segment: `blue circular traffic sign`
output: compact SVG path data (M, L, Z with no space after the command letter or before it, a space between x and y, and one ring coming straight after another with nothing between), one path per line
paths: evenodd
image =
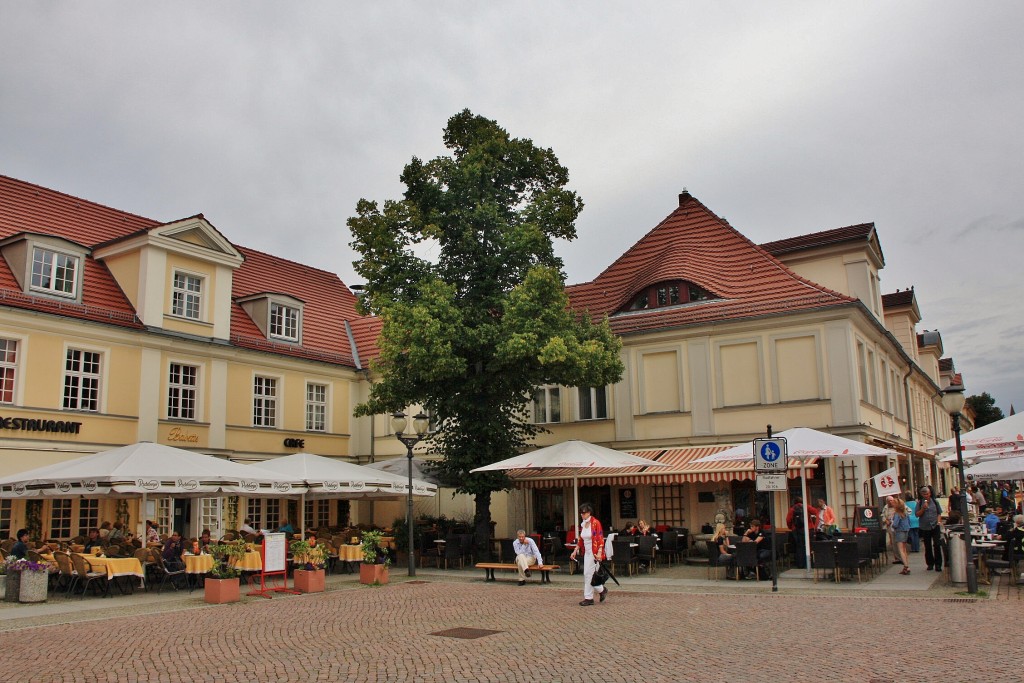
M777 444L773 442L767 442L762 445L761 450L761 458L767 462L775 462L781 456L781 452Z

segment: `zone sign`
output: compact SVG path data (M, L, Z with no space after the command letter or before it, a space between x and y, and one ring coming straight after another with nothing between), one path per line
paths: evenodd
M754 439L753 444L754 468L756 473L785 473L788 467L788 455L786 438Z

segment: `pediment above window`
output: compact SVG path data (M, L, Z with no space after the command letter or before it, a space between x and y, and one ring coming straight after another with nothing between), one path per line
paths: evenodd
M196 216L157 226L149 230L106 243L96 249L96 258L101 259L148 247L157 247L167 252L181 254L204 261L234 268L240 267L244 260L242 254L208 221L201 214Z

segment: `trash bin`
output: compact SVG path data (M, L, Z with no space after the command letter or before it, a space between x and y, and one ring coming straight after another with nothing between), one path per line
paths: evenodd
M966 551L964 544L962 533L950 533L947 539L947 560L952 583L966 583Z

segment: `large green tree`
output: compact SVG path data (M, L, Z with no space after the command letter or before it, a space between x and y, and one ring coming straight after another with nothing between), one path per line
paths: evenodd
M510 486L504 473L469 474L471 469L522 453L539 429L528 421L528 406L535 388L546 383L585 387L612 384L621 377L620 340L612 334L605 319L595 322L568 309L561 259L554 255L553 239L575 239L575 221L583 206L579 196L567 188L568 174L551 149L538 148L531 140L513 138L495 122L465 110L449 119L442 138L450 153L425 162L414 157L400 176L407 189L401 201L360 201L348 223L359 260L354 265L367 284L360 306L383 320L369 401L357 407L357 415L388 413L422 403L439 418L439 429L429 443L430 450L443 456L439 473L461 492L475 495L475 529L479 540L490 534L490 494Z
M1004 415L1001 409L995 405L995 400L987 391L979 395L974 395L967 397L966 403L972 407L975 413L974 427L978 428L990 423L1003 419Z

